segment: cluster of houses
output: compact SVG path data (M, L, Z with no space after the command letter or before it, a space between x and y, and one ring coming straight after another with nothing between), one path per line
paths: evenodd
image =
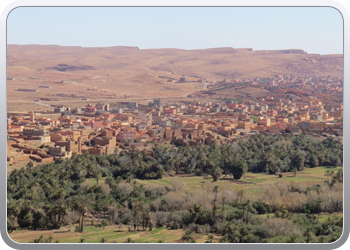
M293 93L297 95L312 96L316 97L322 100L336 100L336 98L342 98L343 92L343 77L325 76L316 76L314 75L300 76L275 75L270 77L262 78L257 77L252 79L224 79L214 84L209 85L209 90L217 88L221 88L227 86L238 86L236 87L242 86L246 87L249 86L263 88L270 91L274 95L290 93Z
M314 96L306 96L287 93L280 93L253 101L248 99L237 102L222 100L218 100L210 102L181 102L170 105L164 105L162 99L155 99L147 105L141 105L136 102L123 103L123 108L114 105L112 110L109 104L86 105L85 107L72 109L65 106L55 106L53 112L56 116L47 117L46 113L30 112L26 115L8 116L7 128L8 142L8 162L15 162L19 160L28 159L38 162L48 162L53 161L59 157L68 158L75 154L87 152L91 154L112 154L117 148L130 149L163 143L174 142L181 145L195 145L199 143L211 144L215 141L219 144L232 142L243 136L260 133L291 133L296 134L305 133L326 133L341 136L343 129L343 103L334 101L324 101Z

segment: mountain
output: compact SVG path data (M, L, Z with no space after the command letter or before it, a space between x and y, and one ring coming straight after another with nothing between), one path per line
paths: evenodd
M250 79L256 77L267 77L278 74L293 75L343 76L343 55L329 55L309 54L299 49L273 50L254 50L250 48L233 49L229 47L191 50L175 49L140 49L136 47L121 46L96 48L73 46L43 45L7 45L7 77L15 80L8 81L8 98L9 102L18 100L23 101L23 96L32 101L39 98L58 95L56 93L71 94L90 97L120 97L124 96L151 97L184 97L194 92L203 90L204 86L198 79L205 78L208 83L220 81L226 78L233 79ZM19 88L34 88L40 91L32 93L15 92ZM179 82L180 78L185 78L185 82ZM38 88L43 85L51 88ZM97 90L92 92L91 88Z

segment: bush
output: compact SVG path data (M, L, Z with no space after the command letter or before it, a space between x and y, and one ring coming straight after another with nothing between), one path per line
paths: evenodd
M282 236L294 234L296 235L300 235L300 231L298 227L290 220L282 218L272 218L267 220L263 223L262 224L260 229L262 234L266 237L264 238L270 238L278 236Z
M257 201L252 204L252 205L254 209L259 213L257 214L262 214L271 213L272 211L272 210L269 205L263 202Z

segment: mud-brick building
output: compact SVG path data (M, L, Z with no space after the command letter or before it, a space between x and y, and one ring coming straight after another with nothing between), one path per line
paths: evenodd
M104 146L114 147L113 148L116 146L116 137L109 137L103 136L105 137L97 137L92 140L95 142L95 145Z
M50 147L49 150L49 154L53 156L64 156L66 151L65 148L65 146L56 146L54 147Z
M113 147L107 146L109 145L105 146L102 146L96 145L92 148L89 148L88 150L89 154L110 154L114 153L115 148Z
M59 146L60 147L65 147L65 150L69 152L76 153L81 153L81 141L79 140L76 141L72 140L67 140L65 141L58 141L55 143L55 147Z
M23 136L47 136L49 135L49 131L43 128L24 128L23 131Z

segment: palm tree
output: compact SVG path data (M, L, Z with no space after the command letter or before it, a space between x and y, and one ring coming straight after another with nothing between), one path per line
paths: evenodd
M89 196L89 198L86 194L86 196L76 196L72 197L72 202L71 207L76 211L79 213L79 219L78 232L83 232L84 218L84 217L87 212L92 210L92 208L94 201L93 197Z
M183 240L188 242L189 241L192 239L193 239L193 231L189 229L186 229L183 235L182 234L182 238Z
M129 236L126 241L126 243L134 243L134 242Z
M243 203L242 202L242 201L245 191L242 189L238 191L239 200L239 204Z
M218 190L219 187L217 186L216 185L213 189L214 194L215 192L215 197L213 201L212 202L213 205L212 218L214 222L216 219L216 205Z
M224 195L222 198L222 214L224 211L224 209L226 197Z
M325 174L326 177L327 175L327 182L329 183L330 170L327 170Z
M306 238L306 242L309 243L312 237L313 233L308 229L304 234L304 235Z
M102 170L100 165L98 165L94 168L93 172L93 176L96 180L97 185L99 184L99 180L102 176Z
M229 238L228 237L224 235L224 236L221 237L219 241L221 243L228 243L229 242Z
M214 237L211 233L209 236L208 234L207 241L209 243L213 243Z
M319 239L319 243L325 243L326 242L326 238L324 236L320 236Z
M289 240L288 243L298 243L298 240L296 235L291 235Z
M218 188L220 187L216 185L215 187L214 185L213 191L215 194L215 200L217 200Z
M228 169L233 176L233 178L236 180L238 180L246 173L248 166L244 159L235 159L231 161L230 161L228 165Z

